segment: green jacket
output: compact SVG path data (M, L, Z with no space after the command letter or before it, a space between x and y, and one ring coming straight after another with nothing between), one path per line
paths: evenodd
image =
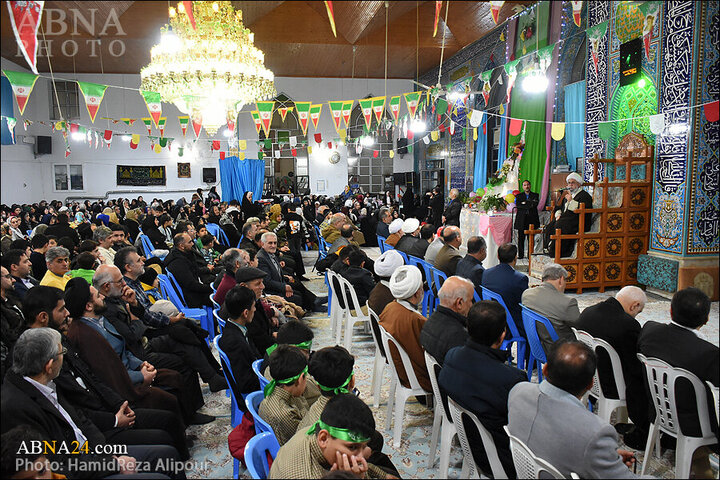
M78 278L76 277L84 278L91 286L92 284L93 277L95 273L95 270L87 269L78 269L72 270L69 274L71 278Z

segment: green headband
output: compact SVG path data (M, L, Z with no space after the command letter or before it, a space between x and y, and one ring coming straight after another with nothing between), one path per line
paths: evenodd
M268 385L264 388L264 397L270 396L274 390L277 384L290 384L294 382L298 379L304 374L308 373L308 366L306 365L302 371L298 374L292 377L286 379L280 380L274 380L270 381Z
M311 435L316 433L323 429L327 431L332 437L345 441L355 443L362 443L367 442L371 439L369 437L365 437L361 434L344 428L335 427L328 425L321 420L319 420L307 431L307 435Z
M332 388L324 386L316 382L319 388L324 391L332 392L337 395L345 393L349 393L349 391L346 387L350 382L354 374L353 370L343 384L337 387Z
M312 345L312 340L307 340L307 341L296 344L288 344L288 345L297 347L298 348L305 350L310 350ZM266 350L267 355L270 356L275 349L280 345L278 344L274 344L269 347Z

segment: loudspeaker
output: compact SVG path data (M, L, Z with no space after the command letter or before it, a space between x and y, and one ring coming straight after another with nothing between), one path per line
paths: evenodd
M203 182L206 183L215 183L216 181L216 169L211 167L207 168L203 168Z
M35 144L35 154L52 154L52 136L37 136Z
M407 143L408 145L408 139L406 138L398 138L397 143L397 153L400 154L407 154L408 152Z

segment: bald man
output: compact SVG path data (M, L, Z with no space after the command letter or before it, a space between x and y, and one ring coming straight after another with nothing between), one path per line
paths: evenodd
M638 350L637 346L641 328L636 316L643 311L647 299L644 291L635 286L625 286L613 297L583 310L575 327L608 342L617 352L620 358L626 387L628 414L634 425L624 436L624 443L633 448L644 449L649 427L648 414L649 402L645 389L645 382L642 365L637 357ZM598 354L598 369L603 392L611 398L617 398L617 393L612 373L609 357L601 350Z
M445 209L443 213L443 217L442 219L444 225L460 226L460 215L462 208L462 203L458 197L459 195L459 189L452 189L449 193L449 197L451 201Z
M446 353L451 349L457 346L462 346L468 338L467 321L467 315L473 303L474 285L468 280L458 276L451 276L443 284L438 293L440 305L430 316L422 329L420 336L420 342L423 348L442 366Z

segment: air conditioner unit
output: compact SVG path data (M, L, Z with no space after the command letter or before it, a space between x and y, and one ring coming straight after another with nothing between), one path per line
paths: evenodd
M34 136L26 135L22 137L22 142L26 144L34 145L36 143L36 139Z

